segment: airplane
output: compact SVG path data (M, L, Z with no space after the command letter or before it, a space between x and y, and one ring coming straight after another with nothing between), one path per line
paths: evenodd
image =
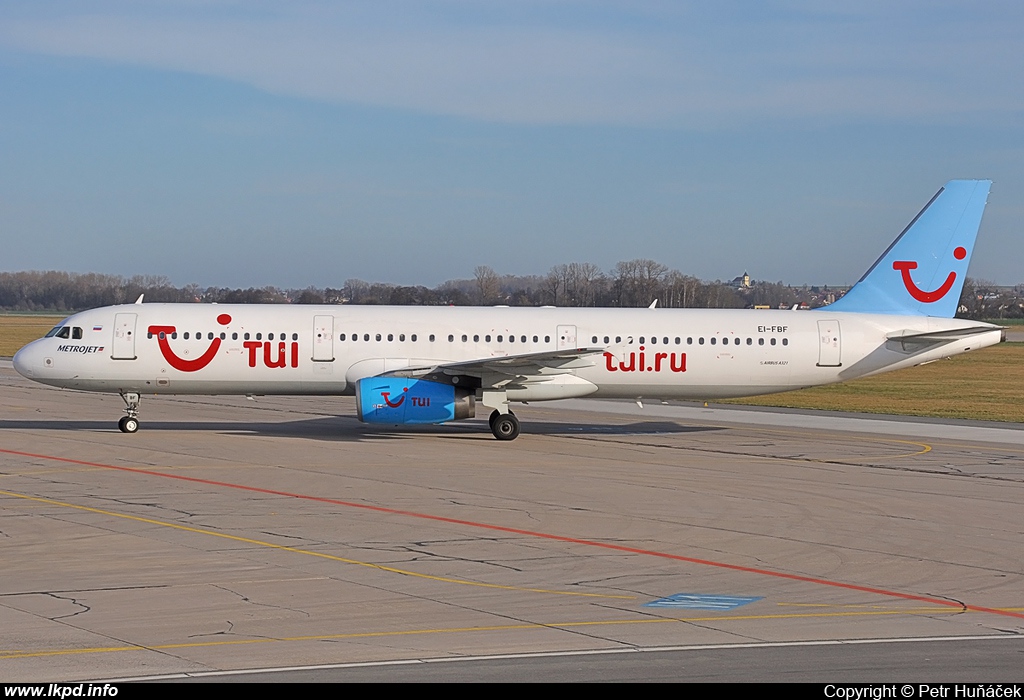
M475 417L477 402L490 409L489 426L497 440L514 440L522 429L509 404L583 397L602 398L706 400L767 394L839 382L930 362L996 344L1006 338L1000 326L954 318L991 183L986 180L951 180L938 192L843 298L818 310L738 310L644 308L404 307L355 306L170 304L126 304L76 313L16 353L13 367L26 378L60 388L121 394L126 410L117 427L126 434L138 431L140 396L145 395L355 395L357 418L366 423L395 425L436 424Z

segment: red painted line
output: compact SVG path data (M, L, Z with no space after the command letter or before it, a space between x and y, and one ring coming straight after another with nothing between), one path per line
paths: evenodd
M47 455L0 449L0 453L18 456L153 476L200 484L324 503L346 507L526 536L628 553L654 557L729 570L862 592L971 611L1024 619L1023 613L965 604L950 600L819 578L727 563L591 540L441 516L282 491L143 469L104 464Z

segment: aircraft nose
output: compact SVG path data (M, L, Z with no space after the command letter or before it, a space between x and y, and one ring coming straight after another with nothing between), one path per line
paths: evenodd
M15 370L24 377L32 379L38 374L38 351L32 347L36 344L33 342L20 349L15 355L13 359L13 365Z

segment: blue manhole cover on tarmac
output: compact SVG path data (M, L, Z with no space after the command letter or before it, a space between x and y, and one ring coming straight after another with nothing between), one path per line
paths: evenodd
M644 604L643 607L653 607L704 610L730 610L762 599L764 597L745 597L680 593Z

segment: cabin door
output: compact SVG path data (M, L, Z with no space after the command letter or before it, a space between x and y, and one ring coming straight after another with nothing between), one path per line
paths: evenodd
M132 360L136 359L135 344L137 313L115 313L111 359Z
M329 315L316 315L314 318L313 341L313 351L312 360L316 362L334 362L333 335L333 316Z
M817 321L819 336L819 359L817 365L824 367L836 367L841 366L841 338L840 325L837 320Z

